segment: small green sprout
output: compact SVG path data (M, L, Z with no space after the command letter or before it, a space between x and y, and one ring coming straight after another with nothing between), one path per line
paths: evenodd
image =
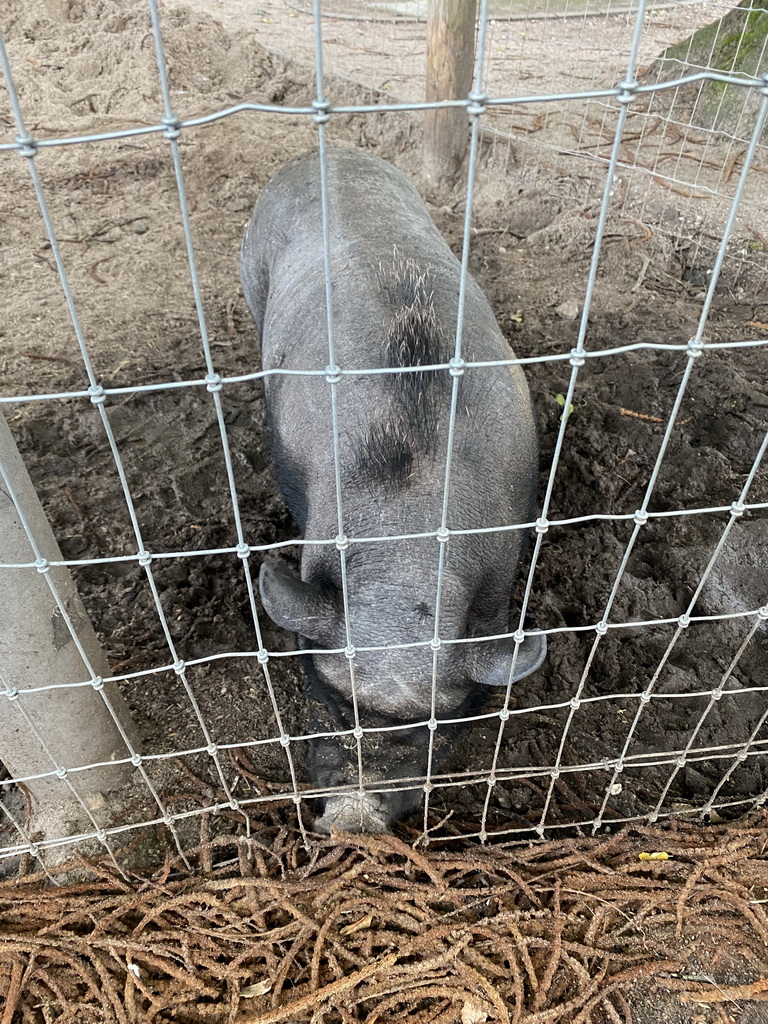
M567 419L572 414L574 407L572 403L568 406L567 414L565 411L566 400L565 395L559 393L554 396L556 402L564 411L560 418L562 420L563 418Z

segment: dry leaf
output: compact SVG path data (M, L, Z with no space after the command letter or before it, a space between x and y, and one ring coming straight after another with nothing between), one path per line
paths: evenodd
M270 991L272 987L272 982L266 979L260 982L243 987L240 991L240 996L244 998L252 998L258 996L264 995Z
M461 1024L484 1024L488 1020L488 1016L485 1010L476 1002L469 1000L464 1003L461 1014Z
M340 935L345 936L351 935L359 931L367 929L371 927L374 920L373 915L368 915L368 916L352 924L345 926L340 929Z

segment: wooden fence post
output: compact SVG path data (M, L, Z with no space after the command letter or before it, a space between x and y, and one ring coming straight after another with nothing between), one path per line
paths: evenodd
M474 59L477 0L429 0L427 22L427 61L425 98L427 102L454 99L466 99L472 85ZM424 134L424 170L427 177L434 185L451 185L455 182L468 149L469 131L469 119L465 108L447 108L425 111Z
M91 678L45 577L35 568L0 568L0 753L0 758L15 779L98 763L102 766L67 773L71 786L102 825L109 816L108 794L125 785L134 770L130 764L112 765L110 761L130 757L121 728L136 751L136 734L126 705L114 683L103 683L104 691L119 723L119 727L99 693L91 686L64 686L84 682ZM0 562L6 565L35 561L27 530L31 535L42 558L55 562L63 557L5 419L0 411ZM77 829L87 826L80 803L62 778L50 775L25 782L32 801L31 831L40 831L48 840L68 836L70 827ZM66 565L47 568L59 599L77 635L83 653L99 678L110 675L109 668ZM16 690L47 686L52 689L16 694Z

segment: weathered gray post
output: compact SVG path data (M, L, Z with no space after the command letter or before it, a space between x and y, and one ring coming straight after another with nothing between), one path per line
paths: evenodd
M47 567L43 561L38 568L0 568L0 758L15 779L67 768L66 779L55 776L26 782L34 808L31 829L50 839L63 837L88 825L86 807L103 826L109 793L124 785L132 769L130 765L107 766L76 772L69 769L131 756L125 737L136 751L134 730L126 706L114 684L103 684L102 692L90 685L65 688L62 684L80 683L110 675L106 660L66 567ZM4 565L61 559L60 550L2 412L0 412L0 563ZM16 693L18 689L44 686L57 687L34 694ZM78 641L72 637L67 621L72 625Z
M425 98L427 102L455 99L466 99L471 89L473 73L477 0L429 0L427 20L427 61ZM455 181L467 152L469 136L469 119L465 108L446 108L425 111L424 138L424 170L427 177L434 185L452 185Z

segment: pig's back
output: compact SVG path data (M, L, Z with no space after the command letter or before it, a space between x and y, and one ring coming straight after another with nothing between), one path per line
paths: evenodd
M435 226L417 190L400 171L379 159L355 150L330 149L327 160L334 348L335 364L345 370L448 362L454 353L461 265ZM291 162L277 172L263 192L243 242L243 287L261 335L263 369L322 370L329 364L319 158L312 153ZM336 396L344 484L371 493L370 470L379 463L388 474L404 444L414 449L413 464L421 470L398 495L409 507L419 491L432 498L441 489L450 402L450 377L444 372L423 378L420 394L388 375L342 377ZM532 490L531 455L536 451L536 435L529 393L520 367L468 370L462 380L454 450L455 461L471 463L483 477L506 480L498 499L505 508L513 495ZM333 447L330 389L323 376L275 376L264 380L274 437L279 437L283 456L300 472L308 491L329 490L322 503L334 508L332 475L317 472L318 450L331 459ZM465 361L506 360L514 356L500 331L488 301L472 278L467 279L461 352ZM403 334L416 322L419 350L404 348L399 358L393 358L390 337L408 305L409 281L423 274L428 301L422 310L434 323L421 332L418 309ZM400 505L387 481L380 482L390 505ZM475 505L476 483L472 483L465 502ZM500 507L492 522L509 518Z
M391 295L381 288L382 278L396 276L400 267L410 262L427 275L445 334L454 334L449 346L452 355L455 335L461 265L437 229L419 193L403 173L379 158L356 150L330 148L327 159L332 311L336 360L344 369L377 365L374 320L391 316ZM263 367L305 369L327 365L326 301L319 154L311 153L289 162L275 174L261 195L243 240L242 287L261 334ZM509 358L510 352L487 301L473 278L467 279L462 353L465 359L482 360Z

